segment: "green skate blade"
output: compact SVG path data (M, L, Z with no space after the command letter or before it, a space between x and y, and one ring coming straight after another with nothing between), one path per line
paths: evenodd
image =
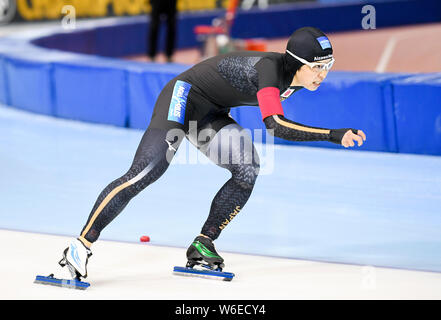
M48 285L72 289L85 290L91 285L89 283L80 281L75 279L59 279L55 278L52 276L39 276L37 275L35 280L33 282L37 284Z
M183 276L198 277L212 279L227 281L231 281L234 277L235 276L233 273L227 272L218 271L210 270L201 270L187 267L183 267L175 266L172 272L176 275Z

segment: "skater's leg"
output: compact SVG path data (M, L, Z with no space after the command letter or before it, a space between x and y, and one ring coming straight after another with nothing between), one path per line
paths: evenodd
M214 198L212 202L209 215L201 231L201 234L208 237L212 240L217 239L221 232L227 225L243 208L250 196L259 172L260 165L257 152L247 131L237 124L234 120L227 116L224 116L213 121L198 130L198 141L195 141L196 137L189 134L189 140L194 144L211 160L216 164L230 171L232 175L230 179L223 185ZM200 141L209 141L204 144Z
M87 265L89 257L92 255L90 248L93 242L97 240L101 232L124 208L132 198L150 184L158 179L166 170L184 136L184 131L178 128L166 129L149 127L144 134L139 145L130 169L125 174L108 185L100 194L92 210L79 238L70 243L68 247L64 250L62 260L58 263L63 267L67 266L72 278L78 279L87 277Z
M89 247L93 242L97 240L101 232L125 207L131 199L150 184L158 179L167 169L185 134L186 127L184 119L187 101L187 96L175 97L175 91L188 93L187 83L171 80L164 88L157 99L149 127L144 134L136 152L133 162L130 168L125 174L108 185L100 194L81 233L79 240ZM181 111L180 116L169 119L170 110L174 111L176 101L180 101Z
M124 175L112 182L102 191L97 200L81 233L79 240L89 247L97 240L101 232L125 207L131 199L150 184L158 179L167 169L171 160L183 137L183 130L181 137L174 135L170 137L171 131L170 130L154 128L148 128L144 134L138 148L132 164L130 168Z
M207 147L201 149L214 163L230 171L232 175L230 179L225 183L215 196L212 202L209 215L201 231L202 234L214 240L218 238L221 232L236 215L241 211L248 200L251 194L258 175L260 166L258 156L251 139L247 132L237 124L230 124L221 129L214 137Z
M130 169L122 176L111 183L101 192L92 209L79 237L73 241L63 253L63 257L59 264L63 267L67 265L72 277L87 277L87 268L88 259L92 254L90 247L98 238L102 230L123 210L130 200L150 184L158 179L167 169L187 130L186 121L188 117L186 110L191 109L187 104L187 97L191 87L189 83L172 79L164 88L157 99L150 123L140 142Z
M232 119L227 115L216 117L195 132L190 131L187 137L191 143L198 147L206 156L216 164L230 171L232 176L217 193L212 202L209 215L199 235L190 246L187 251L188 267L198 264L202 260L212 266L216 266L221 269L223 268L223 259L216 251L213 241L218 238L221 232L240 211L244 206L250 196L259 172L259 159L249 134Z

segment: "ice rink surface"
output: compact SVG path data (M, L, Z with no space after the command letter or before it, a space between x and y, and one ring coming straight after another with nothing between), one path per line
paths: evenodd
M437 273L378 268L287 259L229 253L222 254L236 277L230 282L172 275L173 266L182 264L186 249L142 244L102 241L97 242L94 248L94 254L89 261L88 271L91 287L84 291L33 284L36 274L47 275L53 271L69 238L64 237L2 230L0 234L1 243L13 243L2 248L2 255L9 258L9 263L2 263L0 269L3 275L9 275L3 278L0 299L117 299L180 300L258 300L349 299L441 299L441 274Z
M173 265L185 265L185 250L198 233L207 216L212 198L229 176L226 171L200 159L192 163L199 152L186 142L182 144L174 161L164 176L133 199L125 209L102 233L100 240L92 248L94 253L89 265L90 288L85 292L32 284L35 276L51 274L68 242L79 234L99 193L109 183L127 171L143 131L52 118L0 106L0 191L4 200L0 212L0 235L3 260L0 271L4 277L0 299L312 299L441 299L441 252L440 247L441 157L288 146L274 146L274 160L264 153L269 151L261 146L261 161L266 162L249 202L216 242L216 247L226 261L225 271L234 272L237 276L231 283L211 280L172 276ZM139 237L146 234L152 239L149 244L139 244Z

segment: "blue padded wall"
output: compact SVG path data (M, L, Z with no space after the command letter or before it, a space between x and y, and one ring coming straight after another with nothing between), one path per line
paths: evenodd
M432 74L415 75L402 79L393 81L393 89L394 107L396 126L396 132L399 152L441 155L441 149L441 73Z
M67 62L54 62L53 78L55 90L55 116L77 120L109 124L119 126L126 126L128 115L126 106L125 73L123 69L99 64L92 61L89 63L81 61L81 63Z
M12 105L25 110L49 115L53 115L53 103L52 94L53 94L51 78L51 67L50 63L44 63L40 61L36 61L14 57L12 58L6 57L4 60L4 66L5 74L8 80L8 102Z

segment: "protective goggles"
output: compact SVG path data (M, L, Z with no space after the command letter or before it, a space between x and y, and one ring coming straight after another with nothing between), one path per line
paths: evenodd
M319 73L325 70L328 71L331 69L335 61L335 59L331 57L331 61L327 63L317 62L309 62L295 55L291 52L288 50L286 50L290 55L304 64L309 66L312 70L318 73Z

